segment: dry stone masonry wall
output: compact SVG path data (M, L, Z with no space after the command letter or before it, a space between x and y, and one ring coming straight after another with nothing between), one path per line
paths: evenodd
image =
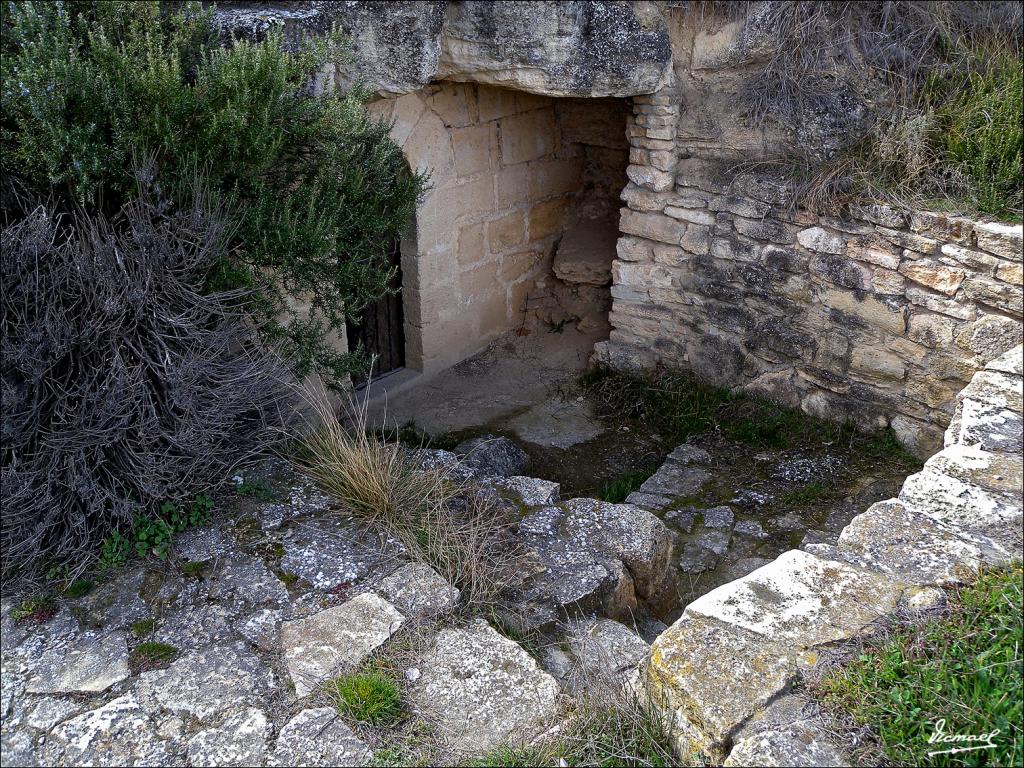
M956 398L954 421L945 434L945 447L928 461L923 471L908 478L897 498L877 503L847 524L836 545L811 543L787 552L746 576L717 588L688 604L679 620L655 640L646 669L647 691L669 714L681 754L702 753L727 765L848 765L821 727L808 717L789 686L816 665L822 648L871 633L872 623L901 610L907 615L942 602L942 587L971 581L980 566L1000 566L1022 557L1022 389L1024 385L1024 348L1019 346L989 363Z

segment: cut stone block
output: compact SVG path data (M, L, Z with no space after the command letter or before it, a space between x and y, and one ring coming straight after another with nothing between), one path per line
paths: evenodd
M373 753L340 718L336 709L332 707L323 707L303 710L293 717L281 730L276 741L274 751L268 763L272 766L366 766L373 760Z
M589 220L580 223L563 234L553 261L553 269L555 276L564 282L600 286L608 285L611 281L611 264L616 255L616 244L618 237L618 227L603 220Z
M853 519L839 536L838 549L847 551L857 558L856 562L863 563L871 568L891 575L903 583L916 586L945 585L972 581L979 565L1004 563L1010 559L1009 554L992 542L966 540L944 525L894 499L874 504L867 511Z
M485 622L478 621L467 629L445 629L438 635L434 648L420 666L423 672L413 691L413 698L423 714L436 723L452 747L461 752L480 754L488 752L512 740L528 740L550 725L557 712L558 684L549 674L540 669L534 659L514 642L500 635Z
M1021 553L1021 538L1022 508L1019 494L996 493L927 468L907 478L899 495L900 500L918 509L924 514L945 524L957 532L977 533L986 536L1012 553Z
M895 609L902 588L890 579L840 563L824 560L799 550L789 550L771 563L738 580L721 586L697 599L686 608L685 614L716 619L799 649L804 649L856 636L871 622Z
M575 690L586 689L599 694L618 691L622 689L635 690L639 680L640 666L649 654L650 647L635 631L618 622L607 619L585 619L571 622L567 637L570 648L578 660L578 668L572 678Z
M558 502L560 490L560 483L535 478L520 476L495 479L492 484L497 488L509 492L520 499L525 506L542 506L554 504Z
M200 731L188 741L188 763L195 766L248 766L261 765L266 758L269 740L272 730L272 724L263 711L257 708L247 708L231 715L217 728Z
M680 754L704 753L713 760L722 760L731 735L741 724L762 708L794 679L797 662L795 649L774 643L760 635L701 616L685 614L654 641L646 679L648 691L653 700L669 712Z
M56 647L47 651L34 667L35 674L27 681L25 690L30 693L98 693L129 677L127 645L124 632L117 631L104 636L91 632L82 635L69 645Z
M682 497L694 495L711 477L710 473L706 470L674 462L665 462L651 477L644 481L639 490L643 493L674 497Z
M106 766L129 765L164 765L171 762L166 743L158 738L153 721L134 693L128 693L98 708L86 712L57 726L48 736L42 748L43 765L85 765Z
M339 606L322 611L307 618L283 623L281 631L281 640L286 664L298 697L306 696L343 667L354 667L398 630L404 621L402 614L391 604L375 594L364 593Z
M455 588L428 566L421 563L411 563L404 566L380 582L377 589L386 599L394 605L407 617L431 617L450 611L456 604L459 598L459 590Z

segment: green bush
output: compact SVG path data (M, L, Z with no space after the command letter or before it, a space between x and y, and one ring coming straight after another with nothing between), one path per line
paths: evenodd
M1018 57L1003 56L995 60L986 71L971 73L963 87L958 89L937 111L942 128L935 135L948 161L967 179L976 209L980 212L1003 218L1020 218L1022 201L1022 148L1024 137L1022 101L1024 96L1024 60Z
M334 33L288 51L278 30L259 42L219 40L210 9L195 3L132 2L25 2L6 4L2 32L3 119L0 129L6 206L56 195L65 206L116 212L137 190L133 170L142 158L155 158L160 187L177 202L188 202L195 196L197 176L203 178L212 196L234 214L235 232L233 255L217 265L208 277L211 288L256 287L259 298L250 307L267 337L283 346L302 375L314 369L339 377L353 364L351 356L340 356L324 339L387 290L393 273L386 265L386 251L408 224L425 180L408 169L400 149L388 137L389 125L368 117L361 92L314 94L310 86L325 64L341 60L345 46ZM309 311L300 314L288 300L293 295L309 302Z

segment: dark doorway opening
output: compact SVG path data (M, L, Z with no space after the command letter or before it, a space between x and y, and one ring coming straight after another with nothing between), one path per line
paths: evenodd
M362 349L373 361L372 369L363 375L353 377L353 385L358 388L366 385L370 378L376 378L405 365L405 347L402 291L401 257L399 243L395 242L388 256L389 265L396 270L391 284L392 292L366 307L358 323L348 321L347 326L347 341L350 350Z

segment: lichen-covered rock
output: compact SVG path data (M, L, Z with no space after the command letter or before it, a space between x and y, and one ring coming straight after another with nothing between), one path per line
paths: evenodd
M380 538L367 528L350 519L343 519L338 514L297 521L292 524L289 537L282 542L284 553L280 562L280 570L299 576L317 589L328 589L342 585L350 585L368 575L382 563L387 561L397 553L397 547L393 545L382 546Z
M219 560L216 570L206 579L209 597L213 600L235 606L242 610L263 607L278 608L288 604L289 596L285 585L257 558L239 553L235 553Z
M64 698L50 697L45 697L38 700L35 705L25 718L25 724L32 728L43 731L48 731L58 724L81 712L85 707L79 702Z
M297 694L301 699L344 666L354 667L398 630L405 619L388 601L372 593L363 593L337 607L325 610L303 619L284 622L281 631L281 640L286 665Z
M482 476L505 477L520 475L525 468L529 458L521 448L508 438L488 435L463 441L453 451L462 459L462 463L470 468L477 474Z
M340 718L337 711L329 706L303 710L293 717L280 731L269 764L275 766L366 766L373 760L373 753Z
M421 665L422 673L413 690L413 698L423 714L435 722L452 747L461 752L483 754L500 746L510 738L529 739L550 724L557 711L558 684L516 643L500 635L485 622L478 621L466 629L444 629L438 636L433 648Z
M407 617L429 618L451 611L459 600L459 590L452 586L429 566L421 563L411 563L402 567L381 581L377 586L377 591Z
M187 752L189 764L196 766L252 766L261 765L266 757L272 726L264 711L257 708L247 708L229 715L219 727L203 730L196 734L188 741Z
M874 620L894 610L901 593L900 587L888 578L841 563L823 560L800 550L790 550L769 564L736 581L721 586L692 602L685 610L686 615L703 617L739 627L798 649L834 642L855 636Z
M543 506L557 503L559 499L560 483L524 476L512 476L493 480L494 487L511 495L527 506Z
M93 632L85 632L67 645L49 649L34 667L34 673L26 682L26 691L30 693L98 693L127 678L129 674L126 639L124 632L116 631L104 635Z
M670 717L680 754L703 752L713 759L721 759L730 736L734 730L787 686L795 676L797 661L795 649L746 630L697 615L686 613L656 639L652 646L646 681L648 690L654 701L660 702Z
M696 494L700 489L711 477L710 473L706 470L667 460L659 469L640 486L640 493L672 497L684 497Z
M1011 556L993 542L977 536L970 540L960 537L952 529L898 501L890 500L872 505L866 512L854 518L841 534L838 541L838 551L851 554L854 562L891 575L903 583L919 586L964 583L972 580L980 566L1005 563Z
M43 764L111 766L153 766L169 764L170 758L166 745L158 736L152 717L143 707L133 692L113 700L99 708L84 713L57 726L47 738L42 749Z
M280 631L283 615L283 610L261 609L237 622L235 626L238 632L246 639L258 648L270 652L276 651L280 645Z
M734 739L734 745L723 765L728 766L800 766L829 768L835 766L850 766L852 762L832 742L815 717L806 713L803 702L793 695L785 695L771 704L764 713L759 713L741 729Z
M598 695L623 689L636 690L639 679L641 665L649 654L650 647L635 631L617 621L593 618L573 621L569 626L567 637L569 646L577 660L577 666L570 680L575 690L587 689Z
M260 705L272 688L271 674L260 659L244 647L242 643L228 645L216 645L182 656L165 669L151 671L141 674L136 688L140 701L154 703L180 715L190 715L201 721L207 721L232 708Z

